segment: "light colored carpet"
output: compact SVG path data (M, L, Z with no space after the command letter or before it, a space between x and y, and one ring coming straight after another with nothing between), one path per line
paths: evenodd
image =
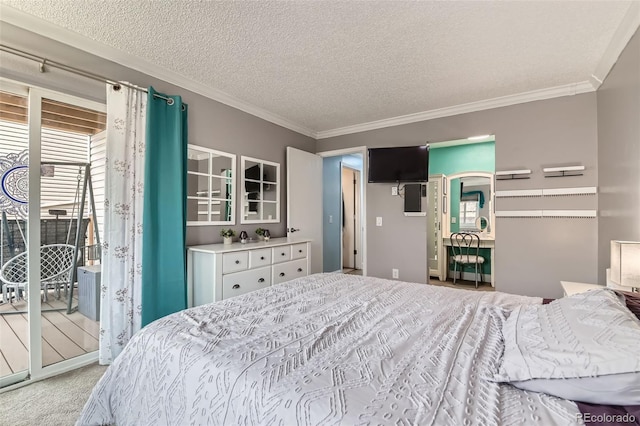
M70 426L74 425L94 386L106 370L107 366L101 366L96 363L88 366L0 394L0 424L15 426Z

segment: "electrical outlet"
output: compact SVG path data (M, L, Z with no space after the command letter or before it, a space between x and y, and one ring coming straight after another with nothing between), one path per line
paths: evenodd
M382 225L382 217L376 217L376 226L381 227Z
M397 196L398 194L398 187L396 186L392 186L391 189L392 196Z
M392 278L397 279L399 278L399 270L394 268L393 270L392 268Z

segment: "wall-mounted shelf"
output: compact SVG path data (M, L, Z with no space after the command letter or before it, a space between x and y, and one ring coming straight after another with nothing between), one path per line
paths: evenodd
M597 193L597 187L576 187L574 188L559 188L539 189L517 190L512 190L496 191L496 198L532 197L551 196L585 195L593 195Z
M545 178L550 177L558 177L581 176L584 174L580 172L585 171L585 166L564 166L562 167L553 167L543 168L543 172L545 173Z
M597 217L597 210L543 210L543 217L550 218L593 218Z
M505 218L597 218L597 210L520 210L516 211L496 211L496 217Z
M543 210L519 210L517 211L496 211L495 213L496 217L500 217L501 218L505 217L514 218L533 218L537 217L539 218L543 217Z
M531 170L527 169L521 169L519 170L513 170L499 171L495 172L496 180L504 180L525 179L530 179Z
M543 196L553 196L576 195L592 195L597 193L597 187L577 187L575 188L563 188L543 189Z
M531 189L529 190L510 190L496 191L495 195L497 199L498 198L523 197L540 197L544 194L542 189Z

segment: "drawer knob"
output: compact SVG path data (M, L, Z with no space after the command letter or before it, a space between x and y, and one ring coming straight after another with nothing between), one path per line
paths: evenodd
M279 275L280 277L284 277L285 275L284 271L283 273L282 271Z
M235 289L239 289L240 287L240 285L238 284L236 284L231 288Z
M260 283L264 282L266 280L263 278L261 278L257 281Z
M302 268L298 268L297 270L298 272L302 272L304 270Z
M241 262L238 260L236 260L235 263L238 264Z
M285 256L285 253L283 252L280 254L283 256Z
M304 251L300 249L299 252L300 253L302 253Z
M261 255L260 260L264 260L265 259L263 255L262 257Z

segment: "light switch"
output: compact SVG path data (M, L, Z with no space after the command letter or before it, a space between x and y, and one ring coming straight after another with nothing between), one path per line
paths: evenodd
M382 226L382 217L376 217L376 226Z
M398 194L398 187L396 186L392 186L391 189L392 192L392 196L397 196Z
M454 223L455 224L457 220L458 219L454 216L452 216L451 219L451 223Z
M331 224L333 223L333 216L331 215L329 215L329 220L328 218L329 224Z

